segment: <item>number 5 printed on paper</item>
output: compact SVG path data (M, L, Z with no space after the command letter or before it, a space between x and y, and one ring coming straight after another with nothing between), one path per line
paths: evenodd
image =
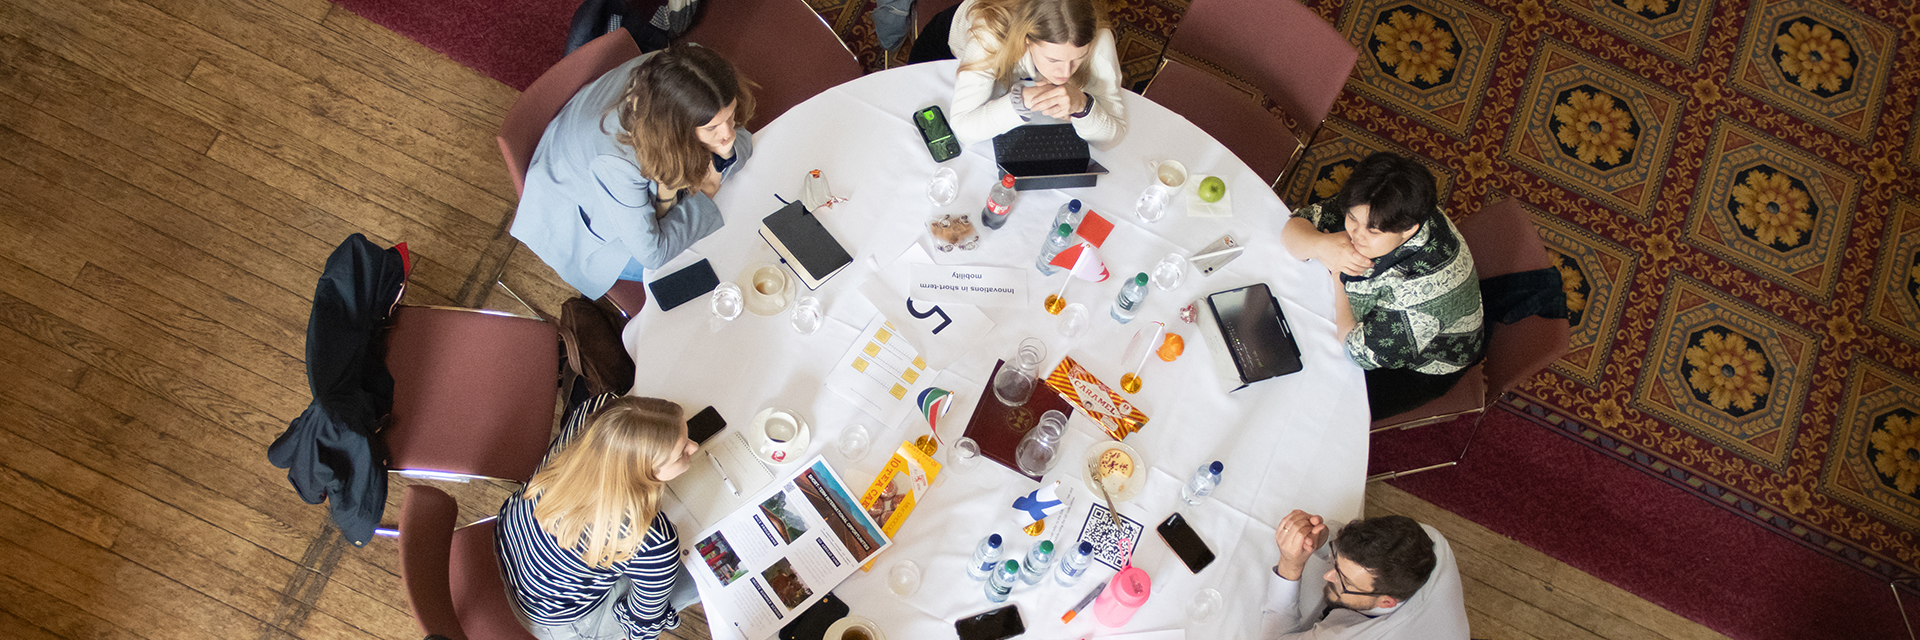
M941 323L930 332L934 334L938 334L953 323L951 319L944 310L937 305L932 306L928 311L923 312L915 308L913 299L909 298L906 302L907 309L912 316L918 319L925 319L937 314L941 319Z

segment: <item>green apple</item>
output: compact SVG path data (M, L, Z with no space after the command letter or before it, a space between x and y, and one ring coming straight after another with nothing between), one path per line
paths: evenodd
M1198 186L1198 195L1201 200L1208 203L1218 202L1225 195L1225 184L1219 177L1209 176L1200 182Z

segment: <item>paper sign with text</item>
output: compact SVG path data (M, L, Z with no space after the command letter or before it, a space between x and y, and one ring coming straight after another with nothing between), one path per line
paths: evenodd
M923 301L997 307L1021 307L1027 304L1027 274L1023 269L980 266L957 266L915 263L911 265L910 297Z

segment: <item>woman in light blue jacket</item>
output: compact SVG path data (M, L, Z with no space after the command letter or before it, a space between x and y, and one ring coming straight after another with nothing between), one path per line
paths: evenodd
M677 45L639 57L610 71L577 92L548 126L532 158L511 232L572 286L589 297L603 296L617 280L641 280L645 271L659 268L695 242L720 228L725 222L713 199L724 179L735 173L751 154L751 134L738 124L751 119L754 103L749 84L718 54L696 45Z

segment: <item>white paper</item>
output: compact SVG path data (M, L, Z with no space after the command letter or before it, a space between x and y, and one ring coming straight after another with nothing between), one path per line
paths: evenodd
M754 455L741 428L730 427L704 443L688 470L668 483L669 489L701 527L709 526L733 510L745 504L750 497L773 481L774 473L769 466ZM729 491L718 470L713 467L716 460L739 494Z
M918 301L946 304L960 304L995 307L1024 307L1027 303L1026 270L1000 267L911 263L910 297Z
M1198 196L1198 184L1209 176L1195 175L1189 178L1188 185L1185 189L1187 206L1186 216L1196 218L1224 218L1233 216L1231 190L1230 184L1220 200L1213 203L1207 203Z
M915 300L908 296L911 264L933 264L931 256L917 243L912 243L902 254L883 269L879 269L859 287L860 293L914 344L919 347L932 368L942 369L959 360L975 347L996 324L975 306L967 304L938 303Z
M825 381L826 388L855 406L868 415L886 425L898 424L916 405L918 394L928 386L937 371L929 371L929 364L886 318L885 314L876 314L845 353L838 359Z
M751 503L695 536L685 563L698 587L714 639L759 640L773 636L778 630L857 570L862 562L887 548L891 542L858 504L854 495L822 458L816 457L792 474L752 495Z

